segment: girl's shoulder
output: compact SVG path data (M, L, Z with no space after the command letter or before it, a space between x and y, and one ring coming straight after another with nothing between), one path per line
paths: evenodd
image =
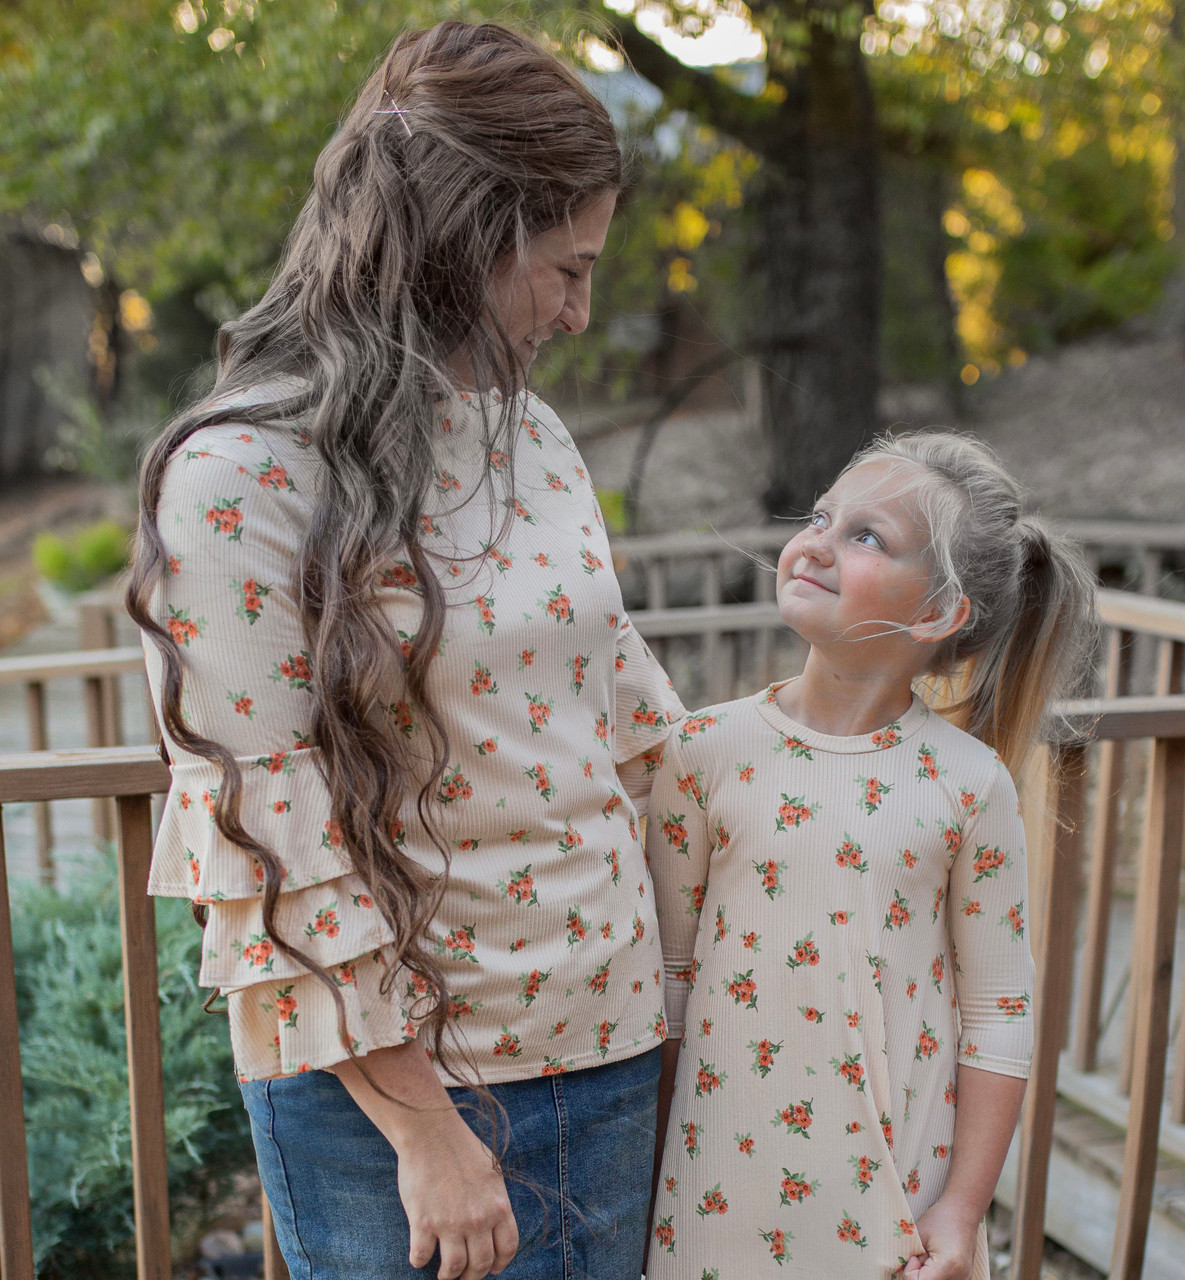
M723 749L731 750L737 735L760 731L761 721L756 709L756 700L750 696L734 700L710 705L688 713L672 730L668 742L676 745L680 754L706 758Z
M982 790L994 780L999 779L1000 785L1013 786L1011 776L995 749L949 721L939 713L931 715L924 731L927 741L947 759L957 766L963 775L980 779L979 785Z

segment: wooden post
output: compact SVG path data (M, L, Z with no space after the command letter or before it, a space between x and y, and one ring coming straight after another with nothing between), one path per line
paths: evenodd
M1134 1066L1117 1225L1110 1270L1111 1280L1139 1280L1142 1270L1155 1181L1159 1126L1165 1078L1176 920L1179 904L1179 883L1185 816L1180 800L1185 790L1185 739L1157 740L1153 744L1147 799L1149 808L1134 922L1137 937L1144 937L1133 964L1132 991L1136 1011L1132 1059Z
M290 1280L288 1268L279 1247L274 1228L274 1222L269 1202L265 1192L262 1196L263 1244L264 1264L264 1280Z
M3 1155L0 1159L0 1273L4 1280L34 1280L34 1258L18 1029L14 955L2 821L0 819L0 1131L3 1135Z
M29 749L33 751L40 751L48 749L45 685L44 681L35 680L25 683ZM33 804L36 838L36 849L39 877L43 883L53 885L55 877L52 850L52 824L50 807L47 801L40 801Z
M704 631L701 644L705 691L708 702L713 703L728 699L732 673L723 665L722 633L715 628ZM722 565L720 556L710 554L705 565L702 605L709 607L720 606L722 589Z
M1124 742L1105 740L1098 744L1090 868L1086 901L1085 942L1082 952L1075 1025L1074 1064L1078 1071L1093 1072L1097 1067L1097 1052L1112 895L1119 840L1119 804L1123 786ZM1133 633L1114 629L1110 634L1106 686L1106 696L1125 696L1130 688Z
M665 609L666 595L664 565L662 561L656 558L650 560L646 565L645 574L646 578L647 610ZM667 657L667 643L664 638L649 642L657 660L665 664Z
M1052 1142L1059 1056L1065 1037L1070 1001L1086 787L1084 747L1063 748L1050 782L1057 790L1055 831L1041 868L1040 921L1036 959L1037 968L1033 1007L1035 1041L1033 1061L1021 1121L1020 1150L1013 1230L1012 1280L1039 1280L1042 1268L1047 1183Z
M119 885L130 1104L138 1280L171 1280L168 1185L154 909L146 890L152 851L150 796L130 795L118 799L118 832Z
M1125 1011L1125 1028L1117 1081L1121 1093L1130 1094L1132 1083L1137 1009L1135 976L1141 969L1143 949L1149 944L1147 934L1138 927L1133 932L1131 968L1132 979ZM1182 661L1185 654L1185 644L1166 639L1158 641L1155 689L1157 697L1182 692ZM1146 860L1155 841L1156 824L1160 818L1153 793L1155 783L1153 761L1150 756L1145 793L1145 808L1137 887L1137 904L1142 883L1149 873ZM1180 804L1180 791L1176 803Z
M755 633L754 646L754 660L758 686L768 685L775 677L772 667L772 642L774 632L768 628L762 628ZM774 601L776 597L776 580L773 574L766 571L759 565L755 565L754 602Z
M87 728L87 744L91 747L110 745L104 742L103 678L96 676L89 676L84 679L84 697ZM112 805L108 798L92 798L93 831L96 841L109 841L113 838Z
M79 603L79 637L81 650L114 649L117 645L114 605L109 590L87 593ZM102 729L102 741L91 745L115 746L123 743L121 696L119 676L106 676L101 679Z

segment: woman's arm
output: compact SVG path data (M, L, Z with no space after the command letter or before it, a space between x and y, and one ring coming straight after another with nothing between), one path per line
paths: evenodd
M362 1060L369 1075L391 1098L379 1094L352 1059L332 1068L357 1104L391 1144L398 1156L398 1189L411 1230L410 1266L418 1268L428 1265L438 1244L441 1258L438 1280L474 1280L503 1271L518 1250L518 1232L500 1169L488 1148L480 1141L457 1111L422 1047L414 1042L373 1051Z
M950 1173L943 1194L917 1221L919 1236L927 1254L910 1258L903 1274L925 1280L970 1280L978 1227L990 1205L1021 1107L1027 1081L963 1065L958 1071L958 1092Z

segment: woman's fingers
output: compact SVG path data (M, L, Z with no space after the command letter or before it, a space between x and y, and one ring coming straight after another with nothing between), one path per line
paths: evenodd
M493 1239L495 1254L494 1262L490 1269L490 1274L496 1275L503 1271L517 1253L519 1242L519 1236L516 1222L508 1204L507 1216L494 1228Z

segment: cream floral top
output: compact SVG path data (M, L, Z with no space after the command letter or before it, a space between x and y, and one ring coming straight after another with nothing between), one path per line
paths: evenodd
M422 521L450 606L428 688L447 730L451 756L436 799L437 827L452 846L451 873L434 934L451 982L453 1023L487 1082L532 1077L607 1062L645 1051L665 1038L659 942L637 821L668 727L684 714L672 687L625 615L594 490L568 432L542 401L524 397L513 449L488 446L476 404L461 395L441 413L437 479ZM202 429L190 437L168 464L158 518L171 569L154 606L184 657L183 713L195 730L230 747L244 775L242 817L247 830L277 853L288 872L278 911L279 930L328 969L345 1001L349 1034L358 1054L413 1038L421 989L388 971L392 937L343 848L311 735L312 671L290 585L295 555L310 521L320 464L307 433L290 425L249 429L231 425ZM227 994L237 1070L247 1080L323 1067L344 1059L334 998L323 984L281 953L262 923L262 871L256 859L222 837L211 819L220 770L167 740L174 776L156 846L149 891L209 904L200 979ZM379 581L383 605L404 649L415 645L422 601L412 565L396 556ZM400 835L410 855L437 869L442 863L410 805ZM388 712L409 739L420 731L406 704L395 701ZM159 710L160 662L146 644L150 683Z
M782 713L771 691L696 713L672 733L651 799L647 844L659 904L672 1031L683 1036L647 1273L650 1280L752 1280L786 1274L884 1280L920 1250L915 1221L942 1193L950 1166L960 1065L1023 1078L1030 1062L1033 967L1027 940L1024 834L1012 780L993 752L915 700L902 719L868 736L832 737L811 731ZM981 1232L973 1277L988 1280L986 1240Z

